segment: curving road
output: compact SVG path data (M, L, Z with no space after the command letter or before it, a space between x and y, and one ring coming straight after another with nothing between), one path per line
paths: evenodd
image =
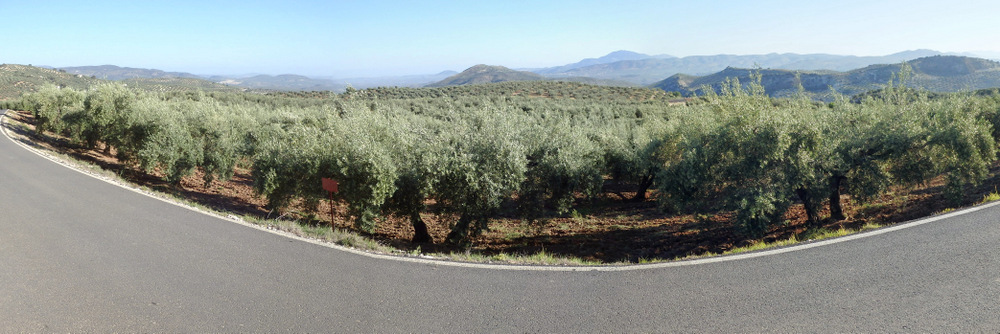
M4 137L0 139L0 324L5 332L701 332L997 332L1000 328L1000 208L993 206L906 228L838 243L827 243L760 256L747 256L620 271L596 271L586 268L575 271L504 270L399 261L370 257L284 237L175 206L93 178L52 162Z

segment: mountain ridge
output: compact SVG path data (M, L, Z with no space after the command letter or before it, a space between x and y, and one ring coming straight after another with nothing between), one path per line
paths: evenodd
M756 69L729 67L721 71L703 76L676 74L650 86L670 92L679 92L683 95L690 96L703 87L709 87L718 91L725 81L734 78L745 84L750 82L752 73L759 74L766 93L772 96L788 96L796 93L800 84L805 92L821 99L828 95L831 89L843 94L852 95L884 87L891 80L899 81L897 77L903 65L901 62L893 64L877 64L842 72L775 69ZM961 56L937 55L914 59L906 62L911 68L911 76L905 84L909 86L937 92L952 92L956 91L1000 87L1000 62L986 59Z
M943 54L935 50L920 49L900 52L884 56L848 56L820 54L773 53L761 55L731 55L725 54L701 56L690 56L679 58L647 58L606 63L575 68L559 72L553 72L547 69L536 70L536 73L542 73L549 77L556 78L563 76L578 76L627 81L643 85L649 85L676 74L705 75L723 70L728 67L740 67L747 68L754 67L819 71L820 70L845 71L875 64L894 63L929 56Z
M590 82L605 85L628 86L643 86L653 84L677 74L696 76L709 75L729 67L744 68L757 67L761 68L818 71L822 70L847 71L875 64L889 64L943 53L934 50L919 49L899 52L883 56L861 56L821 54L774 53L759 55L738 55L726 54L677 57L666 55L651 55L625 50L618 50L596 58L585 58L574 63L544 68L521 70L542 75L548 79L581 82ZM145 78L183 78L202 79L240 88L295 91L300 90L330 90L341 91L348 86L361 89L380 86L419 87L436 83L459 73L454 71L444 71L434 74L349 78L306 76L291 78L286 75L198 75L189 73L102 65L56 68L70 73L114 80Z

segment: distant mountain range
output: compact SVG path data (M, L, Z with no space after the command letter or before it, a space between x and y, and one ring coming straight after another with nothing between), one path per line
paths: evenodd
M586 77L627 81L641 85L648 85L676 74L705 75L723 70L729 67L750 68L754 67L779 69L847 71L875 64L891 64L918 58L943 54L932 50L915 50L877 57L846 56L823 54L795 54L791 53L779 54L775 53L763 55L727 55L691 56L680 58L672 58L637 55L628 59L576 67L562 66L535 70L533 71L553 78L564 77Z
M664 79L676 81L675 86L689 90L694 88L683 86L702 76L710 76L717 72L736 69L759 68L763 70L794 70L802 72L850 71L880 64L894 64L919 58L944 54L931 50L916 50L875 57L846 56L823 54L809 54L719 55L676 57L668 55L648 55L620 49L601 57L583 59L574 63L546 68L524 69L512 74L508 68L488 70L477 75L447 71L434 74L357 78L312 77L298 75L208 76L179 72L121 67L111 65L97 66L66 67L57 69L72 74L108 80L163 79L176 78L205 80L231 87L244 89L302 91L321 90L343 91L348 85L358 89L380 86L420 87L428 85L451 85L510 80L561 80L603 85L630 86L665 85Z
M844 72L787 70L779 69L751 69L730 67L716 73L704 76L694 76L678 74L656 83L652 86L663 90L680 92L684 95L691 95L703 87L710 87L716 90L729 78L734 78L745 84L751 82L751 73L758 72L761 77L761 83L767 93L772 96L786 96L796 93L800 84L806 92L822 100L829 93L831 88L842 94L852 95L883 87L901 70L902 62L893 64L872 65ZM939 92L952 92L956 91L1000 87L1000 62L979 58L959 56L943 56L939 55L911 60L906 63L912 68L912 76L906 85Z

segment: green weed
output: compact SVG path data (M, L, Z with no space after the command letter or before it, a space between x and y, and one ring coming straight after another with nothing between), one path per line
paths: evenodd
M978 203L981 204L1000 200L1000 194L996 191L994 191L984 196L982 200Z
M856 230L850 230L840 227L839 229L833 230L825 228L809 229L801 234L796 238L803 240L819 240L843 236L856 232Z

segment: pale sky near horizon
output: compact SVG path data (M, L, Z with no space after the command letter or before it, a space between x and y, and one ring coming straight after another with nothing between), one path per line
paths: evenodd
M907 50L928 49L944 52L986 52L1000 57L1000 25L993 23L1000 10L1000 1L878 1L862 0L824 1L780 0L750 1L665 1L643 0L592 1L417 1L211 1L93 1L0 0L0 62L64 67L107 64L203 74L290 73L314 76L353 77L436 73L445 70L462 70L479 63L519 68L559 66L621 50L678 56L723 54L810 53L869 56L885 55Z

